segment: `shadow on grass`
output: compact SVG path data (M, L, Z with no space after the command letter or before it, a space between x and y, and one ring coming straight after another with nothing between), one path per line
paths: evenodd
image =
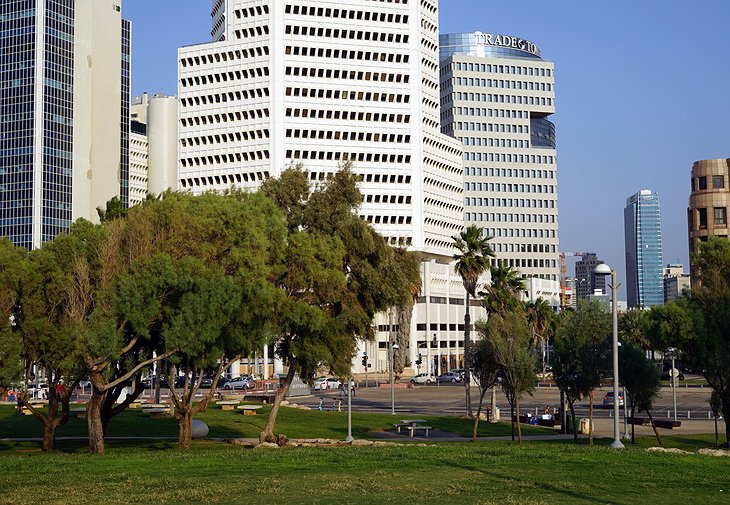
M473 471L500 481L515 480L519 482L524 483L532 487L554 493L565 497L571 501L580 499L592 503L600 503L612 505L616 502L599 498L598 496L587 495L556 486L545 481L530 480L526 478L521 478L517 475L503 474L494 471L490 471L470 465L464 464L458 464L451 462L445 462L445 464L454 468L462 470Z

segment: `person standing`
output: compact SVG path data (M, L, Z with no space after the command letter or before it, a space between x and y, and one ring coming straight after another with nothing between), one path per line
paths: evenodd
M350 393L354 399L355 395L356 397L355 383L353 379L350 379Z

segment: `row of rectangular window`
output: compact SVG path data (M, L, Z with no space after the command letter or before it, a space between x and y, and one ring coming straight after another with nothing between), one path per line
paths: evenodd
M552 73L551 68L530 67L510 65L477 63L455 62L450 70L464 71L504 73L507 74L551 77ZM449 70L448 67L444 67L445 70Z
M552 229L511 228L484 228L487 232L487 236L497 238L501 237L508 238L555 238L555 234L556 230ZM465 213L465 221L479 221L476 217L476 213Z
M539 164L554 164L554 157L546 155L534 155L486 153L464 152L462 157L466 161L479 161L502 162L513 162Z
M487 87L524 90L549 92L552 91L552 83L543 83L531 81L517 81L477 78L455 77L450 80L442 83L442 88L453 88L454 85L460 86L479 87Z

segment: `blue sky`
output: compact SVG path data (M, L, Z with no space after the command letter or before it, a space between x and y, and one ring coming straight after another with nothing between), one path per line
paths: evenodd
M626 198L641 189L652 189L660 193L663 218L664 263L688 263L686 208L689 194L691 165L695 160L730 156L730 67L728 63L730 4L727 0L699 0L694 2L674 0L519 0L440 0L440 25L442 33L480 31L515 35L529 40L540 46L544 58L556 62L556 114L551 118L557 127L559 192L560 250L594 252L617 270L621 283L625 280L623 213ZM209 0L123 0L123 15L133 22L133 94L149 91L176 94L176 47L209 41Z

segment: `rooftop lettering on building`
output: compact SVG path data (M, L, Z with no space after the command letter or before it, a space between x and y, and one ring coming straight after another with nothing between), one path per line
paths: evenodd
M521 38L507 35L492 34L488 33L474 32L475 43L479 45L485 45L512 48L528 52L541 58L541 52L538 46L531 42Z

